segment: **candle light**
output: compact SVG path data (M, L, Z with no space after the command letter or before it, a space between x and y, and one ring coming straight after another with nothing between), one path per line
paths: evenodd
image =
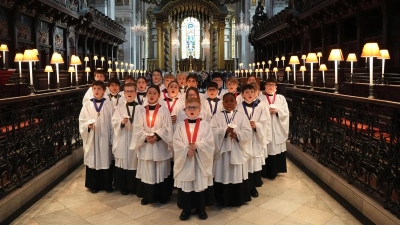
M255 69L256 75L257 78L258 76L259 69Z
M94 66L95 64L95 69L96 67L96 61L98 60L98 56L96 54L93 59L94 59L95 62Z
M143 76L142 73L143 75L143 70L140 70L140 75Z
M133 70L134 68L134 64L130 64L130 69Z
M245 75L247 78L248 71L249 70L245 70Z
M3 69L4 69L6 68L5 63L5 52L8 51L9 51L8 46L5 44L1 44L0 47L0 51L4 52L3 53Z
M254 71L255 67L255 63L252 63L253 69Z
M303 59L303 66L305 66L305 61L307 57L306 55L302 55L301 59Z
M108 68L111 68L112 66L111 67L112 61L110 60L108 60Z
M53 72L52 66L51 65L47 65L45 68L44 72L47 72L48 76L48 89L50 89L50 72Z
M86 75L87 80L87 84L88 84L89 78L89 72L91 72L90 67L86 67L85 70L87 77Z
M119 75L120 69L116 69L117 77L119 80Z
M289 64L292 64L293 68L293 73L294 83L293 81L294 85L294 89L296 86L296 64L300 64L299 60L297 56L291 56L289 62Z
M252 65L252 64L250 62L249 67L250 70Z
M72 88L73 76L73 72L75 72L75 70L74 66L71 65L68 70L69 73L70 71L70 85Z
M249 71L249 75L251 75L253 71L251 68Z
M241 69L240 72L240 77L243 77L243 69Z
M268 80L270 70L267 68L266 67L265 71L267 74L267 78Z
M21 53L17 53L15 57L14 62L18 62L19 64L19 83L22 83L21 76L22 78L22 74L21 63L23 59L23 54Z
M54 52L51 59L50 64L54 64L56 65L57 81L57 91L60 91L59 73L58 63L59 64L65 63L64 62L64 61L61 55L62 54L60 54L56 52Z
M128 70L128 75L130 75L131 71L131 69Z
M124 76L125 69L121 69L121 78L125 77Z

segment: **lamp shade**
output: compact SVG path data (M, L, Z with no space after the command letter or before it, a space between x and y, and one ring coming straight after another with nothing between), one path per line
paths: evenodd
M75 72L75 70L74 66L70 66L68 70L68 72Z
M38 57L37 56L34 52L33 50L29 49L28 49L24 51L23 60L21 61L26 62L39 61Z
M380 51L381 55L381 56L377 58L379 59L390 59L390 57L389 53L387 49L381 49Z
M85 70L85 72L91 72L90 67L86 67Z
M362 57L380 57L381 55L379 47L377 43L366 43L363 48L363 50L361 56Z
M282 56L281 58L282 62L284 60L286 60L285 56Z
M120 73L120 69L116 69L117 74L119 71Z
M98 60L98 56L97 58L96 54L93 58L94 60Z
M317 57L322 57L322 53L320 52L318 52L317 55Z
M106 71L108 72L112 72L112 69L110 68Z
M89 61L89 57L85 56L87 57L84 57L84 61L86 62Z
M14 62L22 62L23 58L23 54L21 53L16 53L15 57Z
M267 72L269 72L271 71L267 68L266 67L265 72L269 73Z
M298 56L291 56L289 62L289 64L300 64L300 62Z
M285 70L286 72L290 72L291 70L291 68L290 67L286 67Z
M349 53L348 57L347 57L346 61L350 62L353 61L353 62L358 60L357 59L357 58L355 53Z
M64 61L61 55L62 54L60 54L56 52L54 52L51 59L50 64L60 64L64 63Z
M82 63L79 57L74 55L72 55L71 58L71 63L69 64L74 65L82 65Z
M279 61L279 59L280 58L276 57L275 61Z
M327 71L328 70L325 64L321 64L319 68L319 71Z
M276 68L275 66L273 69L273 72L277 72L278 70L277 66Z
M341 49L332 49L328 58L329 61L333 61L337 60L339 61L343 61L344 59Z
M111 60L108 60L108 64L111 64L112 63Z
M32 49L34 53L34 54L38 55L38 50L36 49Z
M102 56L100 60L102 61L105 61L105 58L103 57Z
M306 60L306 63L318 63L318 59L316 54L314 53L308 53Z
M272 64L272 61L270 60L268 60L268 64Z
M306 59L308 57L306 55L302 55L301 59Z
M8 48L9 47L5 44L1 44L0 47L0 51L9 51Z
M306 71L306 67L305 66L301 66L300 69L300 71Z
M53 72L52 66L48 65L45 67L44 73L45 72Z
M125 69L121 69L121 72L124 73L125 71Z

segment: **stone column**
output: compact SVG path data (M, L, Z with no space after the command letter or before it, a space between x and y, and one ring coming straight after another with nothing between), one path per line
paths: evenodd
M157 60L156 66L157 68L161 68L163 67L164 59L162 56L163 54L163 33L162 29L163 27L163 23L161 22L156 22L157 36L157 51L155 57Z
M225 45L224 43L225 34L224 36L225 30L225 21L220 21L218 24L218 68L221 69L225 68L225 53L224 49Z
M212 44L211 50L212 54L211 59L211 69L214 70L218 69L218 49L218 25L217 23L213 23L212 26L212 34L211 46Z
M165 72L169 72L170 70L170 24L167 22L165 22L163 27L164 31L164 35L163 33L164 39L164 59L164 70Z

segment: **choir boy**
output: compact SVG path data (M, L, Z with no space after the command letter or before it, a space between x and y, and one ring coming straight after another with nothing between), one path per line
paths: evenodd
M140 181L141 188L138 188L137 193L138 197L143 197L141 204L144 205L158 201L163 204L169 200L169 178L171 170L171 160L173 152L171 147L173 134L170 114L167 108L158 103L160 92L159 87L152 85L147 89L147 96L148 106L138 106L135 113L135 121L133 129L133 137L129 148L137 152L138 164L136 176Z
M256 98L263 102L266 102L267 101L266 97L267 96L263 94L260 90L259 86L256 82L253 82L249 84L252 85L254 87L255 93Z
M244 113L236 110L237 103L235 97L232 93L228 93L223 96L223 105L225 109L215 114L211 121L211 128L214 134L215 153L214 158L214 165L213 170L215 199L216 203L223 206L241 206L242 204L251 200L250 192L248 184L248 168L247 161L251 154L250 149L252 134L252 129L249 122Z
M206 103L205 107L208 114L209 113L211 118L218 112L222 110L223 109L222 98L221 100L218 96L218 84L214 82L210 82L207 86L207 91L206 91L208 98L206 99Z
M194 88L198 88L198 86L197 75L195 74L189 74L186 78L186 80L187 88L194 87ZM200 97L200 98L205 99L204 95L203 93L199 93Z
M226 89L223 89L223 77L221 73L217 72L216 72L212 74L212 82L214 82L218 84L218 92L217 96L222 99L222 98L227 91Z
M124 79L124 85L130 83L135 83L135 80L133 76L131 75L127 75ZM122 96L120 97L124 97L124 92L123 90L118 93Z
M104 82L105 80L105 71L100 69L97 69L94 73L94 80L96 81L100 81ZM83 105L86 101L90 101L93 97L93 92L92 87L90 87L85 94L83 99L82 103ZM110 93L108 87L106 89L105 96L106 96Z
M229 77L227 80L227 91L230 93L234 94L235 98L237 98L240 94L237 90L239 84L238 80L234 77Z
M207 100L204 99L200 97L200 94L198 89L194 87L189 87L186 92L185 96L186 98L184 99L192 98L196 98L200 99L201 104L201 108L200 112L199 117L208 122L212 121L211 120L211 114L208 107L205 106L208 104ZM176 122L177 124L182 121L186 118L186 113L185 109L178 111L177 120Z
M147 88L147 82L145 78L143 77L138 77L137 82L136 80L137 90L137 95L135 101L140 105L146 106L147 104L146 94Z
M86 172L85 187L89 188L92 193L96 193L100 190L105 190L108 192L112 192L112 172L110 169L112 156L110 147L112 143L111 137L112 135L112 128L111 121L113 110L112 102L103 97L106 91L106 85L101 81L94 81L92 85L93 97L91 100L84 102L82 109L79 116L79 130L83 141L84 159L84 163L86 166Z
M255 90L254 86L248 84L243 86L242 91L242 96L244 101L240 103L237 110L245 114L252 129L252 137L250 140L251 144L249 145L251 156L247 163L248 167L249 177L249 183L250 193L252 197L258 197L258 192L256 187L261 187L262 185L261 175L262 167L265 163L265 156L269 127L270 129L271 122L270 118L266 110L266 104L255 97Z
M247 79L247 84L249 84L253 82L257 83L255 82L257 82L256 77L254 74L252 74L248 76Z
M177 79L178 84L180 88L179 87L180 94L184 94L185 93L187 88L186 83L186 79L187 75L184 73L178 73L176 77Z
M159 87L160 88L162 84L162 71L160 69L156 69L154 70L153 71L151 77L152 81L152 85L155 85Z
M267 148L268 156L265 161L265 166L263 166L263 172L262 176L269 179L274 179L277 175L277 173L283 173L287 172L286 161L286 140L288 139L289 127L289 112L287 103L285 97L279 94L276 94L277 87L277 83L276 79L271 77L266 80L265 88L267 95L267 108L270 114L271 120L271 134L270 139L272 140L268 143Z
M112 118L112 124L114 129L113 144L112 151L115 157L114 178L114 186L119 189L122 195L126 195L130 193L136 194L137 184L136 172L138 163L136 151L130 151L129 148L133 133L133 124L136 119L134 116L138 104L135 100L136 96L136 85L132 83L127 83L124 87L124 94L126 101L123 103L117 106Z
M189 219L192 209L195 209L200 219L205 220L208 216L205 211L205 207L208 203L213 202L213 193L209 188L213 183L212 173L214 148L214 143L211 129L209 123L203 120L199 117L201 106L200 98L188 98L186 101L186 119L178 124L173 137L174 159L174 186L178 188L178 207L183 209L179 219L184 220Z
M175 130L177 118L177 113L178 115L179 111L183 110L185 102L184 103L183 97L178 96L179 92L179 87L177 82L175 81L171 81L173 82L170 82L167 88L167 93L165 97L162 97L162 100L159 101L161 105L168 109L173 126L173 131Z
M160 98L166 97L168 84L176 79L175 78L172 74L171 74L169 73L165 75L163 79L163 83L160 88L161 94Z
M108 85L110 92L110 94L106 97L112 102L114 110L116 109L119 104L124 102L125 101L124 97L121 96L121 94L119 94L120 88L120 81L117 79L119 78L112 78L108 81Z

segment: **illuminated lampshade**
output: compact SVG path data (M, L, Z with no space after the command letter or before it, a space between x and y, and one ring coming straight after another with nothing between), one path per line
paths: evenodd
M23 60L21 61L26 62L40 61L39 60L37 56L34 52L33 50L29 49L28 49L24 51Z
M9 51L8 46L5 44L1 44L0 47L0 51Z
M124 73L125 71L125 69L121 69L121 72Z
M276 68L275 66L273 69L273 72L277 72L278 70L277 66Z
M319 71L327 71L328 70L325 64L321 64L319 68Z
M75 70L74 66L70 66L68 70L68 72L72 72L70 73L75 72Z
M306 63L318 63L318 59L316 54L314 53L308 53L307 57L306 58Z
M291 72L291 68L290 67L286 67L285 70L287 72Z
M317 57L322 57L322 53L320 52L318 52L317 55Z
M297 56L291 56L289 62L289 64L300 64L299 59Z
M277 63L279 60L279 58L277 56L275 60Z
M74 65L82 65L82 63L79 57L74 55L72 55L71 58L71 63L69 64Z
M112 69L110 68L106 71L110 73L111 71L112 73Z
M90 67L86 67L85 70L85 72L91 72Z
M32 49L34 53L34 54L38 55L38 50L36 49Z
M378 59L390 59L390 57L389 53L387 49L381 49L380 52L381 56L379 57L376 58Z
M329 61L343 61L344 59L341 49L332 49L328 58Z
M363 48L363 50L361 56L362 57L380 57L381 55L379 47L377 43L366 43Z
M120 69L116 69L116 72L119 73L120 71Z
M84 61L86 62L89 61L89 57L85 56L87 57L84 57Z
M48 65L45 67L44 73L45 72L53 72L52 66Z
M14 62L22 62L23 58L23 54L21 53L16 53L15 57Z
M108 64L111 64L112 63L110 59L108 62Z
M102 56L100 60L102 61L105 61L105 58L103 57Z
M270 60L268 60L268 64L272 64L272 61Z
M308 57L306 55L302 55L301 59L306 59Z
M305 70L306 72L306 67L305 66L301 66L300 69L300 71L304 72Z
M282 55L281 60L286 60L284 55L283 57Z
M346 61L351 62L357 61L357 58L355 53L349 53L348 57L347 57Z
M94 60L98 60L98 56L96 54L93 58Z
M64 63L64 61L61 55L62 54L60 54L56 52L54 52L51 59L50 64L60 64Z

